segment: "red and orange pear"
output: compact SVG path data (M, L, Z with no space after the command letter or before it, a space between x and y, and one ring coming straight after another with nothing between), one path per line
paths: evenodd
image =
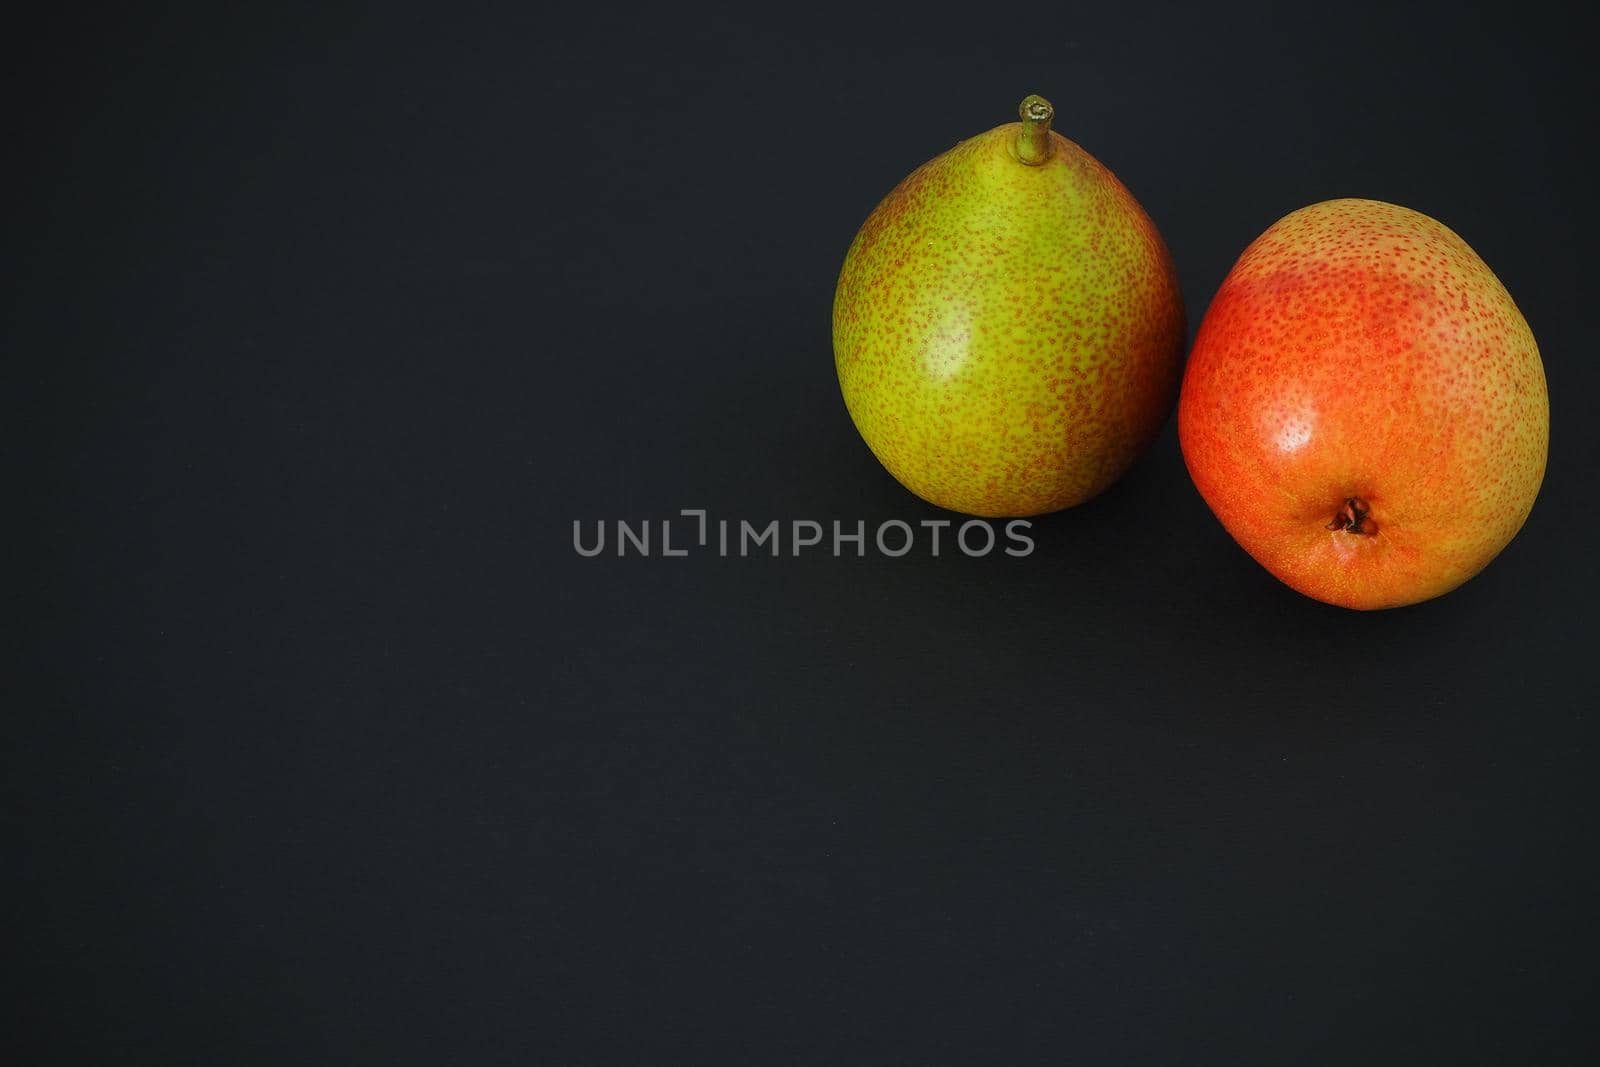
M1272 574L1307 596L1354 609L1386 608L1419 602L1448 592L1481 571L1514 537L1530 513L1544 474L1549 439L1545 374L1532 332L1508 293L1482 259L1456 233L1424 214L1383 202L1347 199L1314 204L1282 218L1249 246L1224 281L1200 327L1181 390L1179 428L1183 454L1196 486L1229 533Z

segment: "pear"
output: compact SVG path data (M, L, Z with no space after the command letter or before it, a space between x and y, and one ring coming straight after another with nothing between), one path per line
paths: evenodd
M1125 472L1157 435L1175 400L1184 328L1181 294L1171 258L1154 224L1115 175L1080 147L1050 129L1054 108L1040 96L1028 96L1020 106L1020 122L1005 124L958 144L908 175L871 213L848 249L832 309L836 368L847 408L858 431L883 466L912 493L942 508L983 517L1037 515L1077 505L1103 491Z
M1300 208L1274 223L1243 252L1205 313L1181 386L1179 441L1194 483L1230 535L1274 576L1306 596L1360 611L1405 606L1446 594L1483 570L1514 538L1530 515L1545 473L1549 446L1549 400L1542 358L1530 326L1504 285L1468 243L1443 223L1414 209L1380 201L1342 198Z

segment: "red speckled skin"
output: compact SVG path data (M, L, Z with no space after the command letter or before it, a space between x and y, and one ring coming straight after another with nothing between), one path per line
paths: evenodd
M837 285L833 323L836 369L851 418L875 455L902 484L927 501L958 512L990 517L1035 515L1079 504L1111 485L1151 442L1170 412L1177 390L1184 326L1181 298L1170 257L1152 222L1115 176L1080 147L1052 131L1053 154L1041 165L1027 166L1014 154L1020 127L1014 122L969 139L918 169L890 193L863 225L850 248Z
M1349 608L1376 609L1415 603L1450 591L1483 569L1512 539L1528 516L1542 481L1548 448L1548 403L1542 363L1530 328L1497 278L1465 242L1440 222L1412 210L1376 201L1345 199L1311 205L1280 220L1249 246L1225 280L1202 323L1185 375L1179 406L1179 432L1185 460L1198 490L1233 537L1272 574L1307 596ZM1352 497L1368 510L1360 532L1327 528Z

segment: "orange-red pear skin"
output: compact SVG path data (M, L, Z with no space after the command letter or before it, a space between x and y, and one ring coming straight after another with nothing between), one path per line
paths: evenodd
M1549 426L1545 373L1533 334L1508 292L1472 247L1440 222L1403 206L1344 198L1308 206L1278 221L1248 247L1225 280L1204 318L1186 369L1179 405L1179 434L1185 460L1197 488L1229 533L1272 574L1307 596L1352 609L1378 609L1417 603L1447 593L1481 571L1514 537L1529 515L1546 468Z

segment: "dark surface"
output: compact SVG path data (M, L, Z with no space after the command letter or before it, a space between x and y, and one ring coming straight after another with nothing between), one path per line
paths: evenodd
M53 28L14 41L4 340L28 552L12 555L16 650L4 709L12 1035L32 1063L1582 1063L1595 1051L1595 758L1596 392L1591 77L1574 26L1532 10L1206 12L1100 4L871 15L594 11L589 25L555 25L527 10L61 16ZM912 166L1007 118L1029 90L1055 101L1059 128L1115 169L1161 227L1180 268L1192 326L1244 244L1289 209L1337 195L1388 198L1436 216L1465 236L1517 297L1545 354L1554 429L1548 477L1529 525L1489 571L1442 601L1372 616L1322 606L1282 588L1232 543L1191 488L1170 425L1149 456L1102 499L1036 523L1032 557L577 558L571 520L668 518L691 506L731 520L934 518L875 463L847 421L831 365L828 306L845 246L868 211Z

